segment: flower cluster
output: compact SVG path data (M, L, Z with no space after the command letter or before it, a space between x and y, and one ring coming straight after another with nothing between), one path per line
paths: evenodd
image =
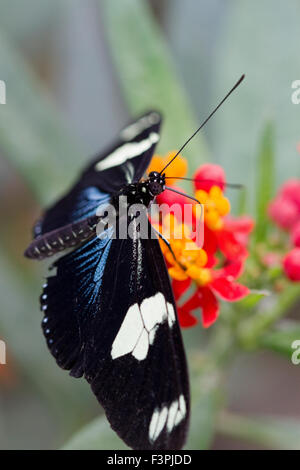
M270 218L280 228L289 234L291 249L282 259L282 266L288 278L293 281L300 281L300 179L291 179L282 185L274 199L270 202L268 210Z
M193 178L194 190L193 197L199 201L204 209L204 242L202 246L197 246L197 240L190 226L199 227L199 213L196 209L197 203L176 193L166 190L157 199L157 203L170 205L177 204L181 206L193 203L192 220L177 220L175 214L164 216L161 227L168 226L169 240L172 252L161 239L160 243L172 281L173 290L178 309L179 320L182 327L191 327L198 323L198 318L194 312L201 308L203 326L208 327L215 322L219 313L219 298L228 302L238 301L249 294L249 289L237 281L243 270L245 261L248 255L247 248L248 237L253 227L253 221L248 217L236 217L230 216L230 202L224 194L226 186L226 180L224 171L220 166L211 164L204 164L196 171ZM173 168L168 168L166 174L168 185L172 176L172 188L181 191L174 184L176 177L184 177L187 167L185 160L180 156L174 162ZM155 155L150 171L162 168L170 155L164 158ZM183 234L179 238L178 233Z

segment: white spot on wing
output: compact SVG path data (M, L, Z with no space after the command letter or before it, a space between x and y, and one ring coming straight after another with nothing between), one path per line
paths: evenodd
M163 294L159 292L152 297L143 300L141 307L141 312L146 329L149 331L157 324L162 323L167 317L166 302Z
M130 353L138 360L144 360L147 356L150 345L152 345L155 339L156 332L161 324L167 321L170 329L175 321L175 312L172 304L168 303L161 292L157 292L154 296L144 299L139 307L137 303L130 307L127 313L115 339L112 346L111 355L113 359L124 355Z
M145 116L144 116L134 123L123 129L120 134L121 138L128 141L131 140L136 137L140 134L145 130L151 126L158 123L160 121L160 117L158 113L153 112L149 114Z
M133 351L134 348L137 343L139 338L143 331L143 325L138 305L134 303L134 305L130 307L126 315L119 331L113 343L111 353L112 358L115 359L128 353Z
M173 305L171 303L167 302L168 316L168 323L170 328L171 328L173 324L174 324L176 320L175 311Z
M117 148L117 149L95 165L95 171L102 171L108 169L112 167L118 166L124 163L128 160L133 158L143 153L151 148L151 146L159 140L159 136L156 132L152 132L147 139L145 139L139 142L134 142L126 143Z
M159 326L160 325L155 325L151 331L149 333L149 344L152 345L154 341L156 332Z
M168 414L168 408L165 406L161 411L158 419L154 437L154 440L156 440L158 436L159 436L163 429L167 420Z
M168 419L167 424L167 429L169 433L171 432L174 426L174 424L176 416L178 409L178 402L176 399L171 405L169 409Z
M160 413L158 409L156 409L153 414L151 420L149 428L149 439L152 441L154 441L154 438L157 425L158 420Z
M169 407L165 406L160 410L157 407L154 411L150 423L148 436L150 441L153 442L158 438L163 429L166 423L167 431L170 434L174 428L185 418L186 414L186 405L185 400L183 395L181 395L177 400L173 401Z
M183 395L180 395L179 400L179 409L177 413L174 425L176 426L177 425L183 420L186 414L186 404Z
M146 330L144 329L132 353L135 358L139 360L144 360L147 356L148 351L149 347L149 343L148 334Z

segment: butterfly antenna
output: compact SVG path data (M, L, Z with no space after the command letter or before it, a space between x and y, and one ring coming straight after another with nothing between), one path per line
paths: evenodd
M177 190L172 187L165 186L165 189L180 195L188 198L194 201L200 205L201 211L199 221L199 228L201 224L203 219L203 206L201 202L197 199L183 192Z
M177 179L181 180L197 182L201 183L206 182L212 183L216 183L216 185L223 185L230 188L237 189L243 189L245 186L243 184L235 183L226 183L228 182L221 183L218 181L211 179L205 179L207 178L202 179L198 179L182 177L172 176L166 176L165 179Z
M233 87L226 95L216 107L205 120L200 126L191 136L183 145L176 154L167 164L160 172L161 175L166 169L175 159L182 151L186 146L196 135L204 126L210 119L231 94L234 90L238 87L245 77L245 74L243 74Z
M180 195L188 198L195 201L196 202L202 206L200 201L197 199L183 192L177 190L172 187L165 186L165 190L168 190L172 192L176 193Z

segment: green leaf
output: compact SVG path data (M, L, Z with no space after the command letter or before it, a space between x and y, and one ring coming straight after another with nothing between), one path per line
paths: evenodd
M82 155L78 149L78 143L70 138L61 117L43 88L21 56L1 33L0 38L0 62L1 78L6 84L7 103L0 106L0 153L10 161L24 178L40 203L47 203L61 192L66 190L67 185L73 180L77 167L82 166Z
M285 450L300 450L300 420L291 418L285 418L281 416L270 416L248 417L230 413L225 411L221 415L217 423L217 430L222 434L259 445L268 449Z
M248 191L246 187L242 187L240 190L239 194L237 196L237 214L239 215L243 215L247 213L248 209Z
M213 28L217 19L221 23L212 45L210 40L211 57L207 67L210 74L210 96L221 96L228 83L233 83L239 74L246 73L246 79L221 112L216 115L210 126L213 155L219 156L221 164L226 168L229 181L244 183L249 189L251 209L256 190L255 183L256 168L254 160L261 137L261 132L267 120L272 120L276 133L275 137L276 161L276 181L282 182L294 175L299 177L300 167L296 152L296 144L299 140L299 105L291 105L292 81L299 77L299 66L294 59L299 53L299 23L300 5L298 0L290 0L287 5L283 2L276 2L276 8L273 0L264 0L255 7L253 2L242 1L218 2L222 9L216 9L216 15L211 15L205 10L203 14L207 19L207 28ZM193 41L184 29L185 23L177 21L177 30L179 26L182 40L178 54L185 54L190 65L193 60L197 64L198 41L204 34L201 29L198 34L194 29ZM272 52L269 48L272 37ZM255 34L251 34L255 23ZM201 61L198 68L204 67ZM188 79L193 83L189 73ZM198 72L193 69L192 75ZM187 48L191 41L191 49ZM197 92L196 86L193 93Z
M248 296L241 300L236 304L239 308L243 310L250 309L254 308L261 300L262 299L271 294L267 291L263 290L255 290L253 289Z
M178 149L191 135L199 125L191 109L189 101L177 77L177 73L173 64L163 36L155 21L147 3L143 0L98 0L104 19L103 23L106 27L107 36L125 100L133 116L148 109L156 109L162 112L165 118L162 130L162 137L159 147L160 152L164 153L174 149ZM188 145L183 154L189 160L189 173L191 174L200 164L209 159L209 153L201 133Z
M296 283L289 283L280 295L273 295L265 297L254 314L246 319L239 322L237 333L242 345L247 349L252 349L257 346L258 343L261 336L281 318L288 313L289 309L297 302L300 297L300 286Z
M290 358L294 350L292 347L292 343L296 340L300 340L300 323L296 322L289 321L285 321L278 325L274 330L267 332L261 337L260 342L261 346L281 354Z
M118 450L129 449L124 443L111 428L105 416L101 416L85 426L78 432L63 446L62 450Z
M71 182L76 172L76 164L80 164L81 156L78 151L78 145L68 135L62 121L51 100L20 54L15 49L2 32L0 39L0 61L1 79L5 81L7 86L7 104L0 106L0 151L24 178L40 204L47 202L59 193L66 189L66 185ZM54 412L54 418L59 424L60 429L70 432L90 418L94 402L86 385L77 381L77 388L72 378L59 369L49 354L41 333L40 324L41 317L38 300L42 282L42 271L31 263L30 267L18 251L19 246L15 247L14 257L9 259L5 244L0 250L0 274L1 280L0 291L1 301L0 332L15 363L16 368L35 391ZM28 241L20 234L20 246ZM29 226L24 228L24 233L32 230ZM86 407L81 407L83 399Z
M26 0L26 11L29 13L25 15L20 14L19 4L18 0L1 0L1 9L0 26L9 36L21 41L26 41L26 46L30 45L33 50L40 47L45 47L45 43L43 41L44 35L47 35L52 24L57 21L58 13L61 13L61 6L59 0L53 0L50 2L47 0Z
M203 376L200 380L201 386L201 392L195 394L195 378L192 377L192 394L191 419L189 433L187 443L184 449L195 450L204 450L209 448L213 440L215 432L215 425L216 417L219 411L220 405L220 390L214 386L205 386L205 381Z
M0 288L1 307L0 322L0 339L5 341L8 352L8 362L5 367L15 368L33 387L38 396L46 399L47 404L55 415L55 419L60 425L60 430L70 433L74 428L90 418L94 402L87 385L82 382L76 381L66 374L66 372L59 369L50 355L45 343L40 326L41 314L38 308L41 279L36 284L28 275L25 280L22 271L17 272L13 264L8 261L0 251L0 275L1 279ZM85 406L81 407L84 400Z
M272 125L268 123L265 128L262 137L258 156L257 181L255 190L256 192L256 217L255 236L256 242L264 241L266 238L268 228L267 207L273 195L274 175L274 155L273 142L274 138Z

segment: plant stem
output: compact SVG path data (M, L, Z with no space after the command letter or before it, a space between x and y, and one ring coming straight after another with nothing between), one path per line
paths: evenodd
M284 316L289 309L300 299L300 284L291 284L284 292L277 296L276 304L271 307L273 308L265 309L260 308L256 314L239 323L237 330L237 336L243 347L247 349L252 349L256 347L259 339L263 333L275 323L279 319Z

